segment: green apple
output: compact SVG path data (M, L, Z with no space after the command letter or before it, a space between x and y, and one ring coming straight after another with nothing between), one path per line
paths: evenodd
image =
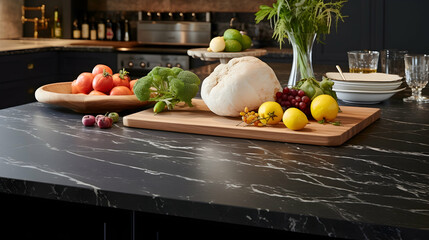
M115 123L119 121L119 114L115 112L110 112L107 117L111 118L113 121L113 123Z

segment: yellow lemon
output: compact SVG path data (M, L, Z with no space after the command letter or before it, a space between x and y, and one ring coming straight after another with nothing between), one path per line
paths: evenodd
M283 122L287 128L291 129L292 130L300 130L304 128L308 122L307 116L300 110L296 108L292 107L294 108L288 108L284 113L283 118Z
M325 94L321 95L320 95L313 99L310 106L310 110L313 117L316 121L320 121L324 119L327 121L333 121L337 116L339 109L338 103L337 102L332 96Z
M283 110L280 104L276 102L272 101L268 101L261 104L258 110L258 114L261 119L261 123L266 124L273 125L279 123L282 119L283 114Z
M225 42L223 37L221 36L213 38L210 42L209 47L213 52L220 52L224 51L225 47Z

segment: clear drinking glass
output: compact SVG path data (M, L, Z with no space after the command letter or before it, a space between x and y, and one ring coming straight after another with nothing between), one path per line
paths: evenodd
M412 101L421 102L429 102L429 99L421 95L421 92L428 82L429 74L429 55L421 54L417 54L413 55L409 54L404 55L405 69L405 77L407 85L411 88L412 92L412 96L402 99L406 102L414 102Z
M348 56L349 68L349 72L354 73L373 73L377 72L378 63L379 57L379 52L377 51L359 50L361 51L351 51L347 52Z
M384 50L380 51L380 58L381 72L389 74L396 74L402 77L406 76L405 75L404 66L404 56L409 52L405 50L387 49Z

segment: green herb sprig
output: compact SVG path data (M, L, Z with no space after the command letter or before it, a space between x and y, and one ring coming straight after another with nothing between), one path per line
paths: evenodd
M326 123L331 124L335 126L341 126L341 122L339 121L331 122L333 121L328 121L324 119L320 120L317 122L320 124L324 124Z
M259 10L255 15L256 24L265 19L270 20L271 27L274 29L273 38L279 42L281 48L285 38L289 38L288 34L298 39L299 39L301 35L311 33L317 34L317 40L321 42L321 37L325 38L325 35L330 33L332 22L335 21L336 27L339 20L344 21L344 17L341 13L341 9L347 0L341 0L325 2L324 0L277 0L272 7L265 5L261 5Z

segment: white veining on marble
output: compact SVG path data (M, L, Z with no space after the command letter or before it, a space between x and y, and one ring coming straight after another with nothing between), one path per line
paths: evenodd
M411 121L402 121L396 120L389 118L383 117L383 120L389 121L394 123L396 124L405 125L409 125L423 127L421 126L425 127L429 127L429 124L422 123L418 123Z
M326 232L329 237L332 237L336 236L335 231L335 229L333 228L328 229L328 228L320 218L316 216L313 217L318 221L318 223L322 226L323 226L325 234Z
M237 184L231 184L227 183L226 186L227 189L236 189L241 188L243 187Z
M406 151L401 151L390 149L385 149L368 146L358 145L347 145L347 147L359 149L369 149L373 151L381 152L386 153L391 153L403 155L418 156L425 157L429 157L429 153L414 152Z
M33 169L34 170L52 175L58 176L64 178L65 178L79 185L85 186L91 188L95 190L99 190L100 188L96 186L89 183L86 183L82 181L72 177L63 172L59 172L49 169L43 169L43 168L32 165L27 165L25 162L19 161L15 159L1 157L1 159L5 160L8 164L18 167L23 168Z
M193 157L179 156L173 156L165 154L155 154L148 152L144 151L140 151L128 149L121 149L103 148L99 148L86 146L82 146L83 148L87 148L89 152L106 152L123 153L130 154L149 155L153 158L165 158L172 159L170 158L187 159L194 159Z
M295 219L291 217L288 218L289 224L288 229L294 232L298 231L296 230L297 222L300 220L296 219Z
M84 155L69 151L65 151L70 154L71 154L88 159L100 162L107 164L119 166L132 169L141 171L148 174L155 175L164 175L172 177L177 178L183 179L189 181L193 181L203 183L207 182L205 180L192 178L175 174L172 174L165 172L154 171L149 169L138 167L120 163L115 162L107 161L103 159L92 157Z
M392 141L398 144L399 143L411 144L425 147L429 147L429 144L421 142L414 141L410 141L402 139L396 139L390 138L379 136L373 136L376 138L382 139L388 141Z
M75 138L84 140L88 138L86 137L88 136L75 134L77 133L77 130L76 128L72 128L76 133L72 133L61 131L59 131L54 129L51 131L62 135L66 135L66 136Z
M41 140L42 140L42 138L34 134L30 131L28 130L20 129L9 126L7 126L8 129L13 130L18 132L22 132L27 134L36 139Z

